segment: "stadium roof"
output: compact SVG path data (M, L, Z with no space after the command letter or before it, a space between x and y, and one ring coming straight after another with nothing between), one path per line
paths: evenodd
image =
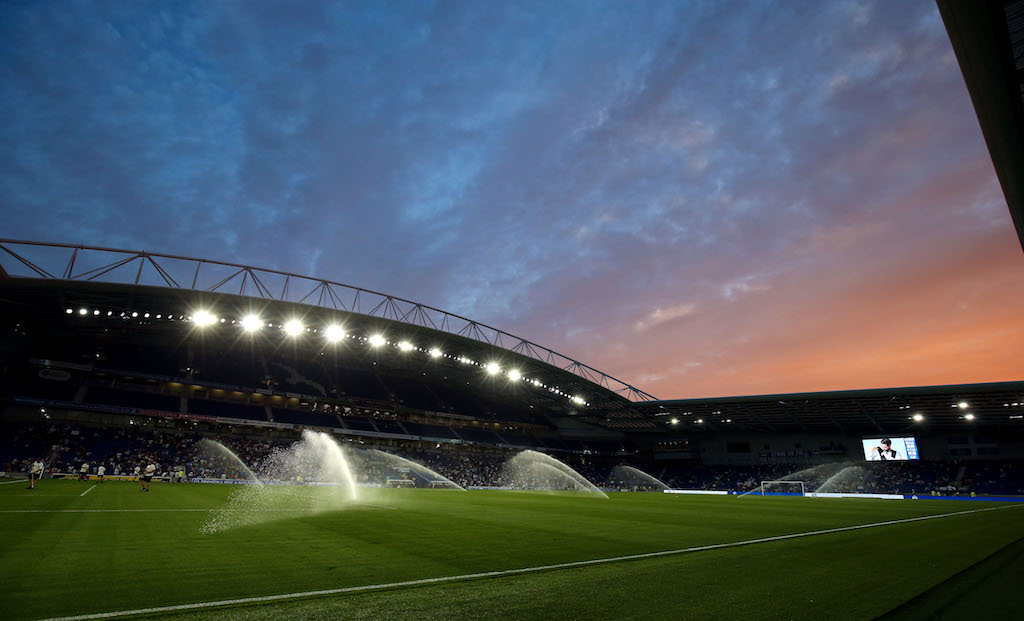
M286 322L295 319L302 321L301 338L313 345L326 341L328 325L342 327L351 346L374 351L374 364L381 360L379 352L390 352L385 365L445 364L454 373L474 377L492 376L523 386L515 392L526 404L543 406L546 411L573 414L588 408L612 411L630 407L630 400L654 399L650 395L593 368L544 347L489 326L441 310L385 294L320 279L235 264L143 252L68 245L0 240L0 287L7 315L20 311L29 317L38 312L75 325L76 334L107 331L112 325L133 326L133 334L180 333L183 321L197 329L201 311L209 312L214 324L206 329L212 339L218 333L237 340L245 317L258 315L264 337L274 334L280 342L288 338ZM373 336L381 335L382 343L373 343Z
M594 422L613 429L659 432L729 431L746 432L819 432L851 434L891 434L933 431L964 431L982 427L990 433L1003 429L1024 430L1024 381L942 386L894 388L656 401L635 405L635 414L589 418Z
M1024 0L937 0L937 4L949 35L974 106L1021 244L1024 249Z

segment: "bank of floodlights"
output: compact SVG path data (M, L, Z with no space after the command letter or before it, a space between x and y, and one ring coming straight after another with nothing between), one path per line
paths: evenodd
M263 328L264 324L263 320L258 315L250 314L242 318L241 323L242 329L247 332L255 332Z
M334 343L338 342L346 336L344 329L340 326L333 324L327 327L324 332L325 337L329 342Z
M192 315L192 320L195 325L199 327L205 327L213 324L217 322L219 319L207 310L199 310ZM133 317L137 316L133 312Z
M367 337L357 337L373 348L378 348L386 344L394 347L403 352L418 351L435 359L445 357L459 363L481 367L490 376L504 374L510 382L523 381L536 387L548 390L580 406L590 406L581 395L571 395L554 386L547 385L535 378L525 378L519 369L503 370L497 362L480 363L464 355L446 354L438 347L427 349L419 348L407 341L390 342L382 334L374 334ZM258 314L250 313L237 320L217 316L208 309L200 309L189 315L180 315L134 311L106 311L106 316L122 320L144 318L171 321L189 321L199 328L205 328L219 324L237 324L245 333L254 333L266 327L275 328L275 323L267 323ZM304 332L321 332L305 326L299 319L289 319L283 325L278 322L277 327L290 337L297 337ZM321 329L326 342L336 343L349 336L340 325L330 324ZM85 317L91 316L100 317L103 313L98 309L66 307L65 315ZM973 421L974 414L967 414L962 418ZM967 408L966 401L952 407ZM701 418L696 423L704 423Z

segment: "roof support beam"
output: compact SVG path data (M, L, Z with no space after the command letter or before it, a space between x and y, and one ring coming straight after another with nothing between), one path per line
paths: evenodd
M879 432L884 434L886 432L881 425L877 421L866 409L858 400L852 398L852 402L856 405L858 409L876 428Z

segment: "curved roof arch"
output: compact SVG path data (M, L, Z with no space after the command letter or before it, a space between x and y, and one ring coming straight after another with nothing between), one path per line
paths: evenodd
M367 316L447 333L525 356L575 375L633 402L653 401L655 397L627 383L556 351L499 329L444 310L391 295L338 282L287 272L234 263L151 252L80 245L0 239L0 267L13 277L47 280L143 285L207 293L235 295L262 300L310 305L326 309Z

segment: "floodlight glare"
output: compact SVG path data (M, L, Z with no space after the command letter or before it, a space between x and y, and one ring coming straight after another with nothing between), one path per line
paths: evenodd
M398 343L398 348L403 351L408 351L412 349L413 349L413 345L410 343L406 341L402 341Z
M489 375L493 375L499 373L501 369L496 363L491 362L485 365L485 369Z
M443 354L442 353L438 348L432 348L429 352L430 356L435 358L439 357Z
M513 369L508 372L508 376L511 381L518 381L521 377L521 373L517 370Z
M202 327L207 326L216 322L218 319L206 310L198 310L193 316L193 322L198 326ZM135 315L133 312L133 318Z
M336 325L329 325L325 330L325 336L328 341L332 342L336 342L340 340L345 337L345 332L340 326Z
M969 413L964 416L964 417L966 420L971 421L975 419L975 415L971 413Z
M966 401L962 401L958 403L958 407L961 409L965 409L970 406L969 405Z
M241 321L241 327L247 332L254 332L260 330L264 325L261 318L258 315L250 314L244 317Z
M73 309L69 308L66 309L66 314L73 314Z
M303 332L304 328L303 324L297 320L293 319L286 322L284 326L284 329L287 334L291 336L296 336Z
M374 347L378 347L382 345L386 342L383 336L378 334L375 334L370 337L368 341L370 345Z
M676 425L679 423L679 419L677 418L673 418L669 421L671 425Z
M913 415L913 420L916 422L920 422L924 420L924 416L919 413L917 413Z
M83 316L87 314L88 310L84 308L80 308L82 309L79 309L79 314Z

